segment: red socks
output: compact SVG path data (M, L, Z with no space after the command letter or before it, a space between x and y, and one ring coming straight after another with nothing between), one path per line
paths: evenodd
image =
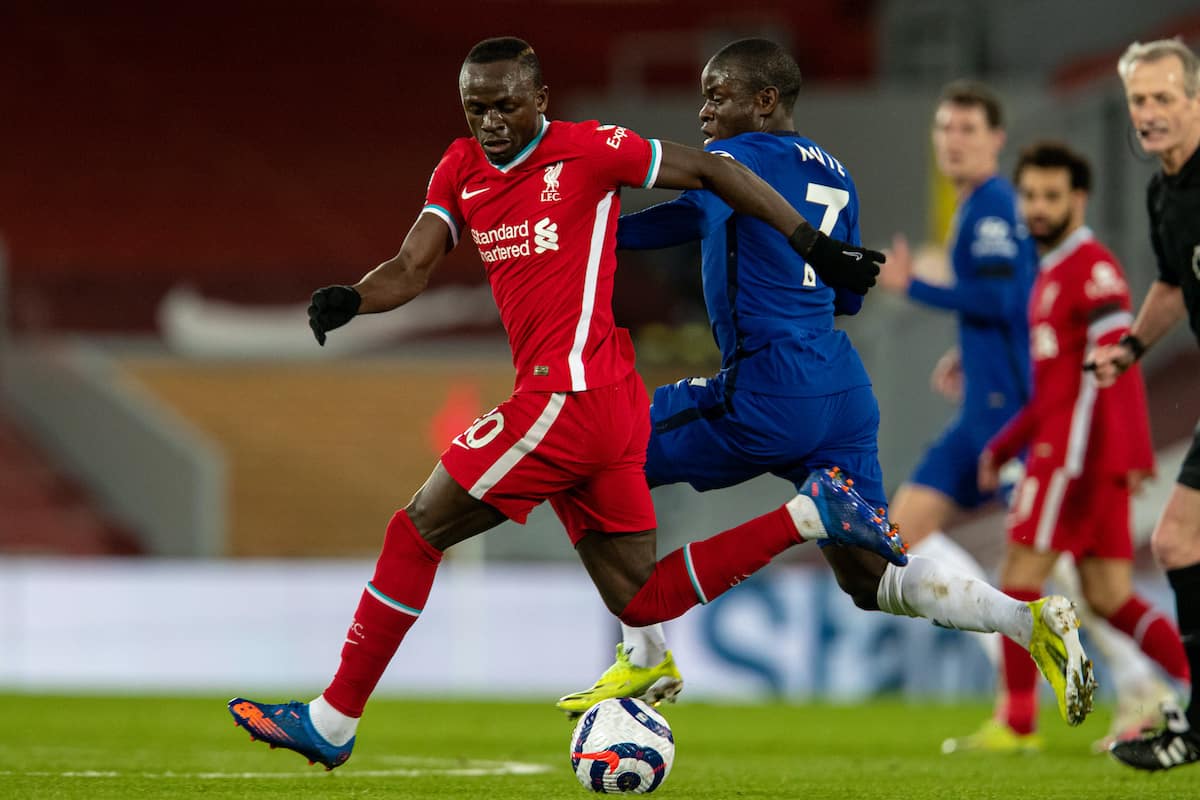
M1135 593L1107 620L1117 629L1130 636L1145 654L1162 666L1165 671L1174 678L1186 684L1190 679L1189 663L1178 630L1164 614L1149 606Z
M707 603L748 577L784 550L802 541L786 507L780 508L702 541L692 542L660 560L648 580L620 614L621 621L631 626L642 627L678 617L698 603Z
M418 617L428 597L442 554L422 538L404 510L400 510L394 515L387 528L384 542L373 579L367 584L347 634L338 671L323 697L337 710L351 717L360 717L367 701L403 638Z
M1001 672L1003 694L997 709L997 718L1019 734L1026 735L1034 731L1036 722L1038 669L1028 650L1007 637L1002 637ZM1005 587L1001 590L1014 599L1025 602L1036 600L1040 597L1039 591Z
M374 577L364 591L343 647L341 665L323 697L337 710L351 717L358 717L400 643L425 604L442 554L422 539L405 512L399 510L390 521ZM691 543L658 562L650 578L621 614L622 621L634 626L645 626L677 617L698 603L707 603L751 575L779 553L802 540L786 507L781 508L703 541Z

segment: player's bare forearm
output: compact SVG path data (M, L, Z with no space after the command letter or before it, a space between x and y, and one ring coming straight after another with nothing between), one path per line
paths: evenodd
M1177 323L1186 317L1187 311L1183 300L1181 288L1156 280L1151 286L1134 322L1129 331L1118 343L1098 346L1092 349L1085 359L1084 369L1094 372L1099 388L1106 388L1115 384L1117 378L1136 362L1150 346L1157 342Z
M1130 329L1130 334L1136 337L1144 347L1148 348L1162 338L1175 324L1186 318L1187 312L1180 287L1156 280L1152 284L1133 324Z
M786 237L789 244L829 287L842 287L863 296L875 283L884 254L855 245L836 241L814 227L769 184L749 169L734 160L669 142L662 142L663 155L655 185L662 188L707 189L717 195L737 213L758 218L772 226Z
M323 287L314 292L307 310L309 325L318 343L324 347L328 333L349 323L359 314L391 310L411 300L424 290L432 271L452 244L450 231L444 221L429 214L421 214L410 230L398 254L369 272L354 286L339 285Z
M812 226L769 184L749 169L730 158L718 156L664 140L662 161L655 185L660 188L689 189L707 189L717 195L736 212L761 219L774 227L786 236L791 235L798 226L812 230Z
M368 272L354 287L363 299L358 313L376 313L392 310L408 302L420 294L428 284L431 274L447 250L447 227L443 221L429 214L422 214L415 222L397 255Z
M427 287L429 274L428 270L420 270L404 258L402 252L393 258L381 264L366 274L354 287L363 299L358 313L376 313L392 310L408 302L420 294Z

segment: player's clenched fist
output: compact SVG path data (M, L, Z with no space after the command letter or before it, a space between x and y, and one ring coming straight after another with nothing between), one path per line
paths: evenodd
M1112 385L1120 375L1135 362L1135 354L1123 344L1096 346L1088 355L1084 364L1084 369L1094 372L1098 387L1105 388Z
M836 240L806 225L801 225L789 238L789 243L808 263L827 286L845 288L859 295L865 295L869 288L873 287L880 272L880 265L887 259L883 253L856 246Z
M351 286L338 285L321 288L314 292L307 310L310 326L319 344L323 346L326 340L326 333L347 323L356 315L361 303L361 297L357 290Z

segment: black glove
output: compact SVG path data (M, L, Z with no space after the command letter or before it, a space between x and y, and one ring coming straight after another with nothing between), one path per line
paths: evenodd
M357 313L361 303L361 297L357 290L351 286L338 285L321 288L314 292L307 310L310 327L321 347L325 344L327 332L342 326L351 320Z
M835 240L805 224L801 224L788 239L789 243L808 263L827 286L841 287L860 295L865 295L870 287L874 286L880 270L879 265L887 259L882 253Z

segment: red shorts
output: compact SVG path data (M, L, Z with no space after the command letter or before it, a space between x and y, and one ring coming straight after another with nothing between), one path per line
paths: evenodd
M520 392L480 418L454 440L441 457L442 466L472 496L491 505L512 520L522 524L532 509L548 499L574 544L589 530L615 533L644 531L656 528L654 509L644 473L645 456L649 435L649 402L642 379L633 371L625 380L585 392Z
M1130 495L1124 478L1119 476L1092 477L1086 474L1073 479L1062 469L1029 473L1021 482L1014 496L1007 518L1009 540L1038 550L1071 553L1077 560L1083 557L1132 560Z

